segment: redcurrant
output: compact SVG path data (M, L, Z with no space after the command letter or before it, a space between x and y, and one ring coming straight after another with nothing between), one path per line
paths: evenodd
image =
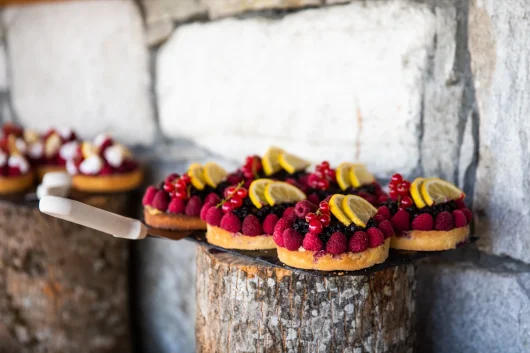
M328 226L330 224L331 220L330 216L326 214L321 214L319 217L319 221L322 225L324 227Z
M309 232L312 234L317 235L321 233L323 228L323 227L319 220L317 219L313 219L309 224Z
M236 194L239 198L244 199L248 194L247 190L244 188L239 188L236 192Z
M317 215L314 213L308 213L305 218L306 222L311 223L312 221L317 219Z
M185 181L183 182L187 184L191 181L191 180L190 176L187 174L183 174L180 179L181 180Z
M400 183L403 179L401 174L397 173L396 173L392 175L391 179L392 181Z
M182 200L186 200L188 196L186 191L177 190L175 193L175 197Z
M402 206L406 208L411 207L413 204L413 200L408 196L406 196L401 199L401 206Z
M235 196L230 199L230 203L235 207L233 208L238 208L242 206L243 202L244 201L240 198L236 196Z
M331 179L331 180L335 180L336 175L336 171L333 169L327 169L325 173L327 177Z
M390 190L389 193L390 198L394 200L397 200L398 198L398 194L397 190Z
M225 213L231 212L234 208L234 207L231 203L227 202L225 202L222 206L222 211Z
M319 209L322 210L327 210L329 209L329 205L328 202L323 201L319 203Z
M319 180L317 185L319 189L326 190L329 186L329 181L326 179L323 179Z
M407 186L403 184L405 183L402 183L398 185L396 190L399 195L402 196L408 196L409 192L409 188L405 187Z
M324 170L325 170L329 169L330 165L328 161L322 161L324 162L320 162L322 163L320 164Z

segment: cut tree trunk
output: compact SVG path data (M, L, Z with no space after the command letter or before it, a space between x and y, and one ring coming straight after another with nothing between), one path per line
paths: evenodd
M127 291L128 287L128 251L129 243L100 232L42 214L38 209L6 202L0 202L0 352L12 353L41 352L89 352L93 353L112 352L130 352ZM124 214L128 207L128 195L117 195L92 197L81 201L114 212Z
M197 352L352 352L400 353L413 351L415 336L414 330L415 290L414 269L412 265L390 268L368 276L345 276L327 277L313 276L263 264L227 253L211 251L201 246L197 246L197 277L196 281L197 303L196 338Z

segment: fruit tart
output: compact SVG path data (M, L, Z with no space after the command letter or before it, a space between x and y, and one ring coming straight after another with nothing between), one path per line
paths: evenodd
M393 235L393 229L391 223L387 220L378 222L376 218L377 209L364 199L356 195L348 195L336 194L323 201L317 206L307 200L299 202L295 205L295 211L293 216L280 219L274 229L274 240L278 247L278 256L280 261L289 266L297 268L326 271L333 271L337 270L350 271L363 269L385 261L389 253L390 240Z
M210 161L203 166L193 163L185 174L180 175L175 173L168 176L160 185L148 187L143 197L144 215L145 222L152 227L175 230L206 230L206 224L200 217L203 204L217 204L222 200L219 196L228 185L224 180L228 174L222 167Z
M256 155L248 156L244 165L239 169L227 176L227 180L230 184L235 185L243 181L244 185L247 189L253 180L264 178L288 182L300 188L304 185L308 174L305 170L310 164L310 162L287 152L277 147L271 146L265 153L262 158Z
M470 232L470 223L472 219L472 213L466 206L464 202L465 194L453 184L437 178L417 178L412 183L403 179L400 174L393 174L389 186L390 200L380 207L377 216L380 220L390 220L396 233L391 242L391 247L397 249L419 251L436 251L453 249L468 241Z
M32 186L34 178L34 173L27 159L24 155L25 148L25 144L21 137L22 135L22 130L15 126L10 124L3 127L3 135L0 141L0 194L4 194L20 192Z
M69 174L73 175L72 182L73 187L78 190L88 192L120 192L134 189L141 184L143 177L143 172L138 162L134 160L131 152L123 145L114 141L111 137L105 134L101 134L95 138L94 142L83 142L77 146L74 156L66 162L66 168Z
M74 157L79 144L76 133L72 130L68 128L63 128L59 129L51 129L41 136L34 131L25 129L24 134L24 139L27 146L27 154L31 162L36 168L37 177L40 179L48 172L61 171L66 171L66 162Z
M273 237L274 229L280 217L291 217L294 213L294 204L298 201L305 199L305 194L299 189L289 183L267 179L258 179L253 181L247 191L242 182L235 186L231 186L225 189L223 199L215 203L206 202L201 211L201 217L207 222L207 241L212 244L226 249L259 250L272 249L276 248Z
M334 194L357 195L365 199L373 205L376 206L388 199L388 197L377 182L375 178L363 164L344 162L338 165L337 169L332 169L328 161L324 161L315 167L315 172L309 175L307 179L307 188L304 190L308 196L308 200L317 203Z

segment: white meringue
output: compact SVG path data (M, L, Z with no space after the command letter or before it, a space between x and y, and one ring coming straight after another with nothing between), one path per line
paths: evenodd
M86 159L79 165L79 169L81 173L89 175L93 175L99 173L103 167L103 162L101 158L100 157L96 155L92 155Z
M20 155L13 155L9 157L8 164L9 167L17 167L23 175L29 171L29 164L25 157L24 157Z
M79 144L77 141L72 141L67 143L66 143L60 148L59 153L60 157L64 160L69 160L73 159L76 155Z

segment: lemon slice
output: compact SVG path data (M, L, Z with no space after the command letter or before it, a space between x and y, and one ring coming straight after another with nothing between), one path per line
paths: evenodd
M450 200L456 200L465 197L465 195L462 190L461 190L451 183L437 178L429 178L422 182L420 189L422 197L426 204L430 206L437 204L446 202Z
M205 188L205 184L203 167L199 166L195 166L193 167L192 168L193 164L188 171L187 173L190 177L191 181L191 183L195 188L199 190L203 190Z
M345 190L352 186L351 177L351 171L354 165L354 164L348 162L344 162L340 164L339 165L336 170L336 176L337 182L339 186L342 190Z
M363 164L353 164L350 171L350 179L353 187L359 187L363 185L371 184L375 181L374 177Z
M227 174L226 170L219 165L213 162L209 162L204 165L203 170L203 178L206 183L212 187L216 187L220 182L224 180L228 173Z
M345 197L345 196L340 194L336 194L331 197L331 198L328 203L330 212L343 224L347 226L351 225L351 221L344 211L343 208L343 201Z
M292 174L298 171L306 169L310 164L310 162L291 154L287 153L288 152L280 153L278 160L280 166L290 174Z
M342 204L343 209L351 221L357 225L361 227L365 227L369 220L371 218L377 214L377 209L364 199L361 197L354 195L348 195L344 197Z
M415 204L419 209L426 207L427 205L423 199L423 198L421 194L421 187L422 183L427 179L421 178L416 178L412 183L410 187L410 193Z
M267 176L275 173L279 171L282 167L279 162L280 155L285 152L283 150L277 147L271 146L265 153L261 160L264 172Z
M270 179L257 179L252 182L249 188L249 195L250 199L256 208L260 209L264 205L268 204L268 202L264 195L266 186L270 183L274 182Z
M302 191L296 187L288 183L284 182L274 182L268 183L265 187L264 194L265 198L270 206L274 206L275 204L291 202L295 202L306 199L306 195Z
M188 170L194 169L197 168L202 168L202 165L198 163L193 163L189 166Z

